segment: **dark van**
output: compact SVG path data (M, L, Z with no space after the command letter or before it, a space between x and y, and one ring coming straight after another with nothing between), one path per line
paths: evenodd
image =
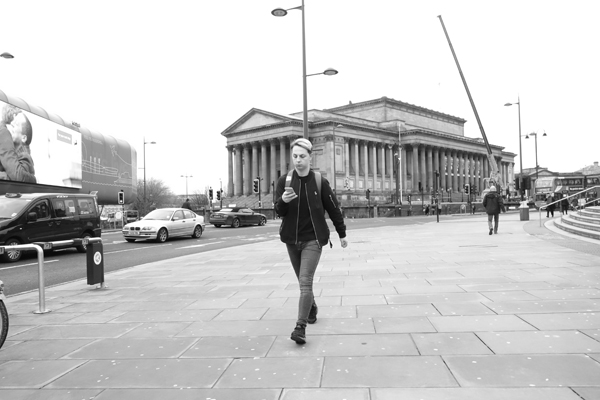
M0 197L0 246L6 246L39 242L52 242L70 240L77 238L96 237L101 237L100 216L96 196L90 194L16 193L8 193ZM21 258L22 251L5 251L0 257L3 262L15 262ZM76 247L79 252L86 252L86 245L61 245L54 248L65 247Z

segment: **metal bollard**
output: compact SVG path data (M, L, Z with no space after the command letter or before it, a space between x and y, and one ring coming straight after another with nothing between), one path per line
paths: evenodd
M101 289L107 288L104 281L104 269L103 246L101 238L87 238L83 240L83 244L87 246L87 251L86 255L87 263L87 281L88 285L101 284L96 288Z

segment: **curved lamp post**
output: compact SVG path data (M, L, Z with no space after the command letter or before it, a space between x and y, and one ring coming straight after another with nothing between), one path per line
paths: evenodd
M536 167L535 165L536 171L536 179L535 192L533 193L537 193L537 185L539 165L538 166L537 146L537 133L535 132L533 132L525 136L526 139L529 139L529 136L534 136L535 138L535 151ZM548 135L544 132L542 136L546 136Z
M307 99L307 85L306 80L307 76L321 75L321 74L329 76L335 75L339 72L331 67L320 73L306 75L306 52L305 29L305 11L304 0L302 0L302 5L288 9L277 8L271 11L272 16L283 17L287 15L287 11L292 10L302 10L302 45L303 85L303 138L309 139L308 128Z
M144 203L144 211L146 211L146 156L145 158L146 152L146 144L155 144L157 143L153 141L149 142L146 142L144 136L144 154L143 158L144 164L144 193L143 197Z
M182 175L180 176L186 178L186 201L188 197L188 178L194 177L191 175Z

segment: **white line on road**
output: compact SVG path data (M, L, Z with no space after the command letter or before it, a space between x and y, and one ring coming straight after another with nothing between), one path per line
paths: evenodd
M38 265L37 261L36 263L25 264L11 267L0 268L0 270L14 269L17 268L29 266ZM58 262L60 260L51 260L47 261L44 261L44 265L50 263Z
M135 248L128 249L115 251L109 252L104 252L104 254L110 254L124 252L133 251L142 250L150 248L153 248L165 246L171 246L171 244L162 244L164 245L154 246L150 246Z
M220 242L215 242L203 244L187 246L176 248L179 249L183 249L194 248L201 247L209 245L223 243L222 241Z

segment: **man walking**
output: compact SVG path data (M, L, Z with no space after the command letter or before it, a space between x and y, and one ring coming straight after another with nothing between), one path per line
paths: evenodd
M501 196L496 192L496 186L491 186L489 192L484 196L483 201L483 205L488 215L488 219L489 235L496 234L498 233L499 215L501 211L505 212L503 200ZM492 225L492 218L494 222Z

